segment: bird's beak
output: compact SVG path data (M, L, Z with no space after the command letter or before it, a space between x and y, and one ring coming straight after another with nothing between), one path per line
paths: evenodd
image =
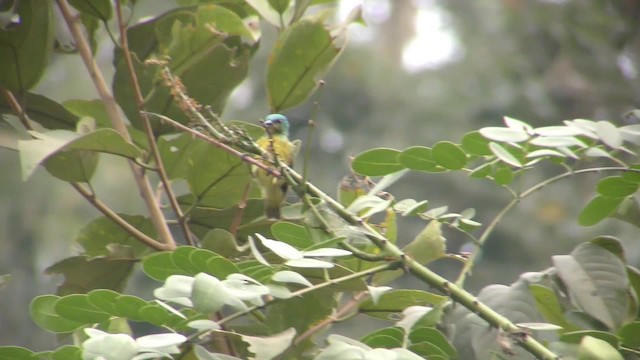
M270 127L274 125L274 123L272 121L268 120L263 122L263 126L268 127Z

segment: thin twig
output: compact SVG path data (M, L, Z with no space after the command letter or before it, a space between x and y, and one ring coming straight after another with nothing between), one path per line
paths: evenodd
M587 173L609 171L634 171L626 167L601 167L599 168L592 168L576 170L570 170L545 180L531 187L518 195L514 195L514 198L505 205L486 228L476 242L476 248L467 259L455 283L462 288L466 279L472 271L475 261L480 254L482 247L498 224L511 209L523 199L540 190L550 184L563 179L574 175Z
M293 341L293 345L298 345L302 342L308 338L321 331L328 326L340 320L359 306L360 302L364 300L369 295L368 291L363 291L354 295L350 300L334 313L323 320L315 324L300 335Z
M94 58L89 45L85 37L78 24L78 18L73 16L67 0L55 0L72 35L80 55L84 62L87 70L92 79L98 93L114 128L127 142L132 142L124 121L119 112L117 104L103 75ZM128 161L140 194L144 201L159 238L171 249L177 247L167 224L164 216L153 194L153 190L148 179L144 173L144 169L139 168L134 162Z
M148 114L144 112L145 104L134 67L128 43L127 27L122 18L121 0L115 1L117 19L120 32L121 42L121 49L123 53L132 87L134 91L134 95L142 122L145 134L146 134L152 156L155 161L162 186L172 209L176 215L186 241L190 245L194 245L192 237L192 233L188 225L187 220L182 213L180 206L172 189L159 151Z
M160 114L152 113L146 113L155 116L182 131L186 132L219 148L239 158L243 161L251 165L256 166L265 171L270 175L276 177L280 177L281 175L280 171L247 154L235 149L234 148L200 132L192 129L170 118ZM262 153L256 153L256 155L262 155Z
M94 193L87 190L78 183L70 183L74 189L76 189L83 197L108 218L124 229L131 235L144 244L156 250L161 251L171 250L173 249L170 245L161 243L151 238L126 221L96 197Z

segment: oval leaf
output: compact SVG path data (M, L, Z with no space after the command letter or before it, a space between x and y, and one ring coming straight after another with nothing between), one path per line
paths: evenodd
M302 102L318 87L317 78L322 75L340 53L342 49L336 43L329 30L320 23L308 20L302 20L287 28L280 34L268 62L266 86L271 109L276 112L295 106Z
M403 165L399 163L398 158L400 154L400 151L394 149L384 148L379 148L366 151L356 156L351 165L353 170L360 175L371 176L381 176L393 173L403 169Z
M438 143L433 147L432 152L433 157L436 162L440 165L447 169L452 170L458 170L463 169L467 162L467 155L461 147L453 143L444 141Z

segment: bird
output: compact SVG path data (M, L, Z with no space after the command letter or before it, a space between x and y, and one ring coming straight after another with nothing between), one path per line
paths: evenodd
M300 145L299 139L293 142L289 141L289 122L286 116L279 114L271 114L265 117L263 124L266 133L256 141L257 145L264 150L271 156L275 157L281 162L289 166L293 166L293 160L297 153ZM265 170L254 166L252 171L257 182L262 192L264 202L265 216L271 220L276 220L281 218L280 209L281 205L284 200L288 185L283 177L276 177L270 174ZM266 166L272 164L265 161Z

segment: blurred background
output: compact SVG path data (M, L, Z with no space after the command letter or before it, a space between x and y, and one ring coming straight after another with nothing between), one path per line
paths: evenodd
M625 113L640 106L640 35L640 1L520 0L449 1L421 0L341 0L336 16L343 19L355 5L363 4L365 26L353 25L345 51L324 79L327 84L304 105L286 113L292 121L292 137L303 139L312 154L308 166L311 181L334 196L338 182L349 173L349 157L376 146L403 149L415 145L430 146L441 139L459 142L465 133L486 126L500 126L505 115L539 126L560 124L562 120L578 118L612 121L619 126L631 123ZM21 180L18 155L10 150L0 149L0 274L12 274L11 282L0 290L0 345L21 345L37 350L54 348L55 337L38 329L30 320L27 304L37 295L54 292L61 279L43 275L44 268L79 251L72 243L84 223L99 215L72 188L40 171L26 183ZM590 228L579 227L575 220L580 208L590 199L598 176L582 176L552 185L526 200L504 219L489 241L466 287L474 292L491 283L511 284L522 272L543 270L551 265L550 255L568 253L577 244L601 234L617 235L624 243L629 263L640 267L640 250L636 228L612 219ZM460 174L433 174L413 173L390 189L396 198L428 199L431 207L446 205L454 212L475 207L479 221L488 224L509 199L509 193L488 181L471 180ZM276 35L274 30L265 26L260 49L254 58L249 78L234 93L222 118L256 122L268 113L264 87L266 60ZM58 101L97 98L78 56L58 54L51 59L51 68L35 91ZM114 168L126 166L122 161L103 157L95 183L115 210L127 213L145 212L129 178L119 178ZM158 14L176 7L176 1L139 0L133 18ZM409 242L425 224L417 219L400 219L400 243ZM550 166L525 176L513 186L523 190L557 170ZM111 59L113 49L106 36L97 54L107 76L112 76ZM450 253L466 249L466 240L461 234L445 230ZM434 268L446 276L454 277L461 266L452 262L435 263ZM309 143L307 121L314 111L313 103L317 101L316 127ZM424 287L403 277L395 285ZM148 294L150 290L130 288L130 292ZM296 168L305 166L299 157Z

